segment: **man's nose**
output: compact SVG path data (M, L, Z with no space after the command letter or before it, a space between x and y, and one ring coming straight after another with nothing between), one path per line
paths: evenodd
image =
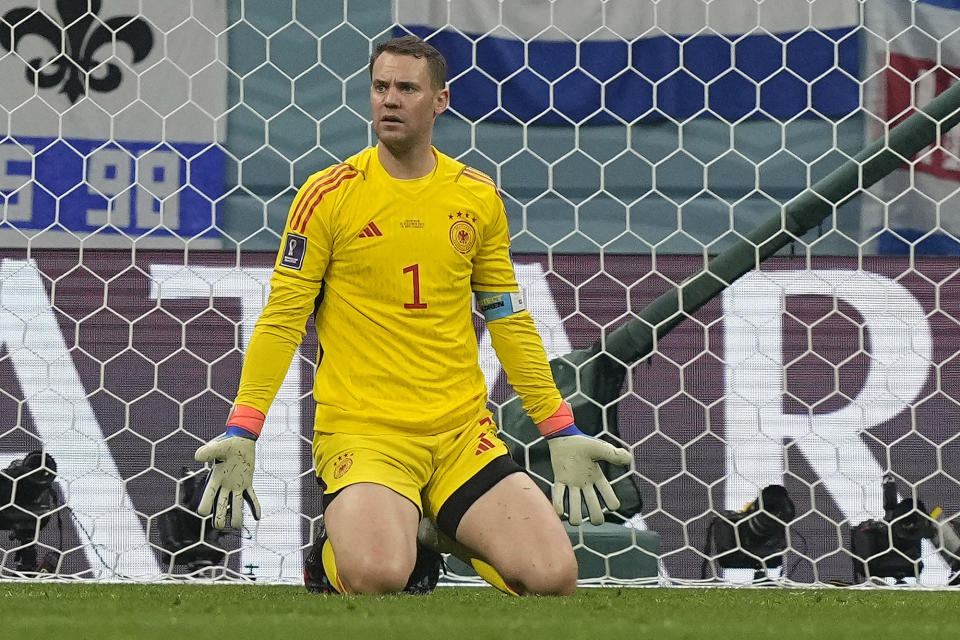
M398 100L399 93L397 89L393 86L389 86L384 93L383 101L386 106L399 106L399 98Z

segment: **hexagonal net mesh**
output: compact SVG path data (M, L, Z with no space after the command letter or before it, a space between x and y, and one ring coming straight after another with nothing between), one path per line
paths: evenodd
M0 530L1 574L121 580L204 579L298 582L320 508L311 450L316 336L311 327L274 403L258 446L256 487L265 516L237 531L216 532L194 514L202 467L193 461L194 448L220 432L237 387L243 352L263 304L288 207L307 176L375 143L369 124L367 61L375 43L409 32L432 42L448 59L452 107L436 121L435 146L496 179L508 210L515 266L557 377L584 431L623 443L635 453L633 469L608 469L623 504L602 527L571 528L585 583L716 584L764 579L802 585L841 582L949 584L960 564L953 520L960 510L958 372L957 182L960 178L960 133L946 130L913 158L904 152L868 190L855 177L818 217L790 227L802 192L843 168L865 165L858 151L951 86L960 68L956 0L522 0L425 0L251 3L240 0L101 1L3 0L0 4L0 128ZM516 457L545 488L551 473L544 446L514 401L479 315L474 316L492 408ZM709 294L688 289L652 317L648 306L732 251L745 267L717 274ZM452 560L449 581L476 580ZM774 250L757 228L780 238Z

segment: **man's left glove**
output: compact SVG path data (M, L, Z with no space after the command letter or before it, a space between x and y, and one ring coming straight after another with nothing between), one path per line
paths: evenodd
M603 510L597 494L598 490L609 510L617 510L621 503L597 462L602 460L610 463L629 467L633 461L633 455L628 451L582 433L573 422L573 416L565 402L555 414L538 425L548 444L554 475L552 491L552 502L558 515L562 517L564 510L564 498L569 489L569 523L575 526L582 523L581 494L586 502L592 524L599 525L604 522ZM566 421L568 426L561 426Z
M239 407L234 411L225 433L197 449L195 459L199 462L213 462L197 511L200 516L208 516L215 509L213 525L217 529L223 529L226 523L228 508L231 513L230 526L238 530L242 527L243 517L242 505L244 501L248 504L255 519L260 520L261 508L252 485L255 462L255 443L258 436L249 425L239 426L230 422L245 422L242 416L235 420ZM261 427L263 413L259 421Z

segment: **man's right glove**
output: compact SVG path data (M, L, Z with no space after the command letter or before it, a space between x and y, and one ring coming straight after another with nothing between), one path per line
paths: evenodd
M604 522L603 510L597 495L598 489L608 509L615 510L620 507L619 499L598 464L600 460L623 466L631 466L634 456L625 449L616 447L604 441L583 434L573 422L573 416L564 402L555 414L538 425L548 444L554 475L552 491L552 502L558 515L562 516L564 509L564 498L569 489L569 523L575 526L582 522L581 507L581 494L586 502L592 524L599 525Z
M243 514L242 505L244 501L248 504L255 519L260 520L261 508L252 485L255 462L255 443L264 419L264 414L252 408L238 405L231 414L226 432L197 449L194 456L198 462L213 462L197 511L200 516L207 516L215 512L213 524L217 530L225 527L228 509L231 513L230 526L239 530L242 526Z

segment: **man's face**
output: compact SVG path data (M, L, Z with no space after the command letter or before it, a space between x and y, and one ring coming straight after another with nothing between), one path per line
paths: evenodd
M372 74L371 101L374 130L379 140L389 148L402 151L419 144L429 144L432 137L432 130L435 117L447 107L449 96L448 89L433 89L426 60L404 55L400 55L384 52L375 61Z

